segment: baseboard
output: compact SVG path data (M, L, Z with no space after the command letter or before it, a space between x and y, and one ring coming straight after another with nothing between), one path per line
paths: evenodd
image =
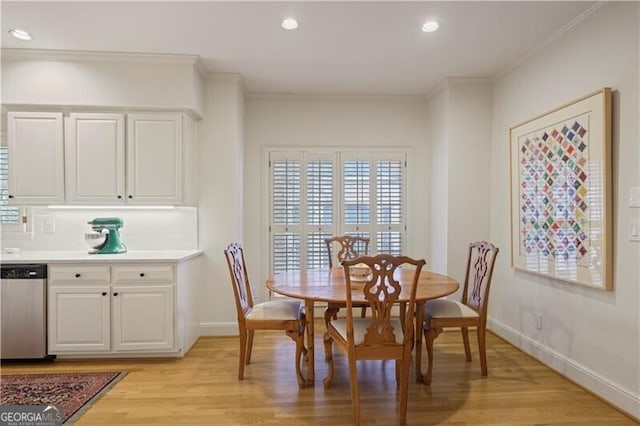
M200 322L200 336L237 336L239 335L237 322Z
M489 330L538 360L552 369L636 419L640 420L640 395L635 395L631 392L607 381L605 378L559 353L524 335L518 331L489 317L487 326Z

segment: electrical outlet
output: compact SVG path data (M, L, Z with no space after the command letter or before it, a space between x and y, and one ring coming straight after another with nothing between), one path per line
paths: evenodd
M629 229L629 240L632 241L640 241L640 219L635 219L630 222Z
M535 318L535 328L538 330L542 330L542 314L538 313L536 313L534 314Z

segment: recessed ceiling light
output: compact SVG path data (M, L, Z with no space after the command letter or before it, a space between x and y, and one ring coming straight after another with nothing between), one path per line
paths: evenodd
M286 29L287 30L293 30L297 28L298 28L298 23L295 19L291 18L288 18L283 20L281 24L282 28Z
M427 32L431 32L436 31L439 27L439 23L436 21L429 21L425 23L422 28L422 31Z
M21 40L29 41L33 39L32 35L26 31L19 29L15 28L17 29L13 29L9 30L9 33L14 37Z

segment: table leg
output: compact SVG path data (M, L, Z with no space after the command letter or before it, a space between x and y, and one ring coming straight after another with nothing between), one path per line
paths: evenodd
M416 358L415 362L416 380L419 382L423 382L423 376L421 370L422 342L422 338L424 315L424 311L425 301L416 301L416 313L415 317L416 321L415 328L415 354Z
M307 299L305 302L305 312L307 320L307 325L306 329L307 333L307 356L308 366L307 383L311 385L314 383L315 377L315 362L314 339L314 300Z

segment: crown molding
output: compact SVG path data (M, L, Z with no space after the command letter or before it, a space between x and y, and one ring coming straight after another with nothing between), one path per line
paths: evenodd
M559 30L550 36L523 56L491 78L493 83L501 79L537 55L546 48L574 31L585 22L589 20L594 15L611 2L611 0L600 0L577 16Z
M163 54L141 53L86 51L52 50L40 49L24 49L2 48L2 60L13 59L46 60L71 61L110 62L141 63L160 64L188 64L193 66L200 72L204 72L204 68L198 55L174 54Z

